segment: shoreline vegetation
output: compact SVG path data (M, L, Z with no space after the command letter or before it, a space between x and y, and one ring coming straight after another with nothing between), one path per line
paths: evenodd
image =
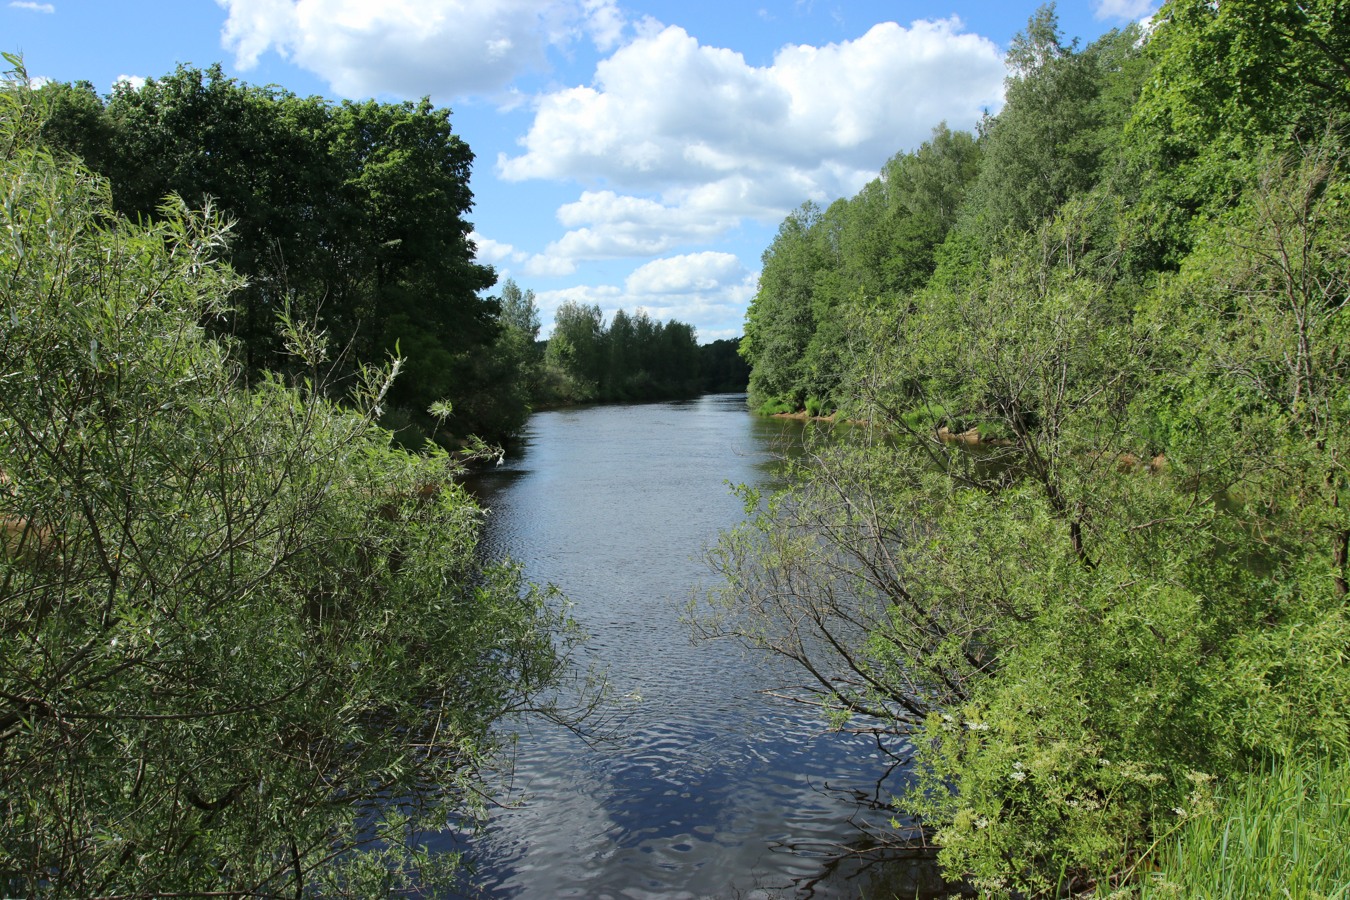
M748 379L749 407L768 415L871 423L839 439L813 434L772 495L742 488L748 518L706 553L719 580L691 605L694 632L785 657L808 677L798 694L832 727L864 731L907 777L891 799L898 819L923 825L946 877L991 898L1237 896L1276 885L1309 897L1347 896L1345 760L1350 754L1350 106L1350 11L1341 0L1167 0L1147 30L1131 25L1083 46L1061 34L1053 5L1040 8L1009 46L1005 106L971 133L936 124L928 142L898 154L856 196L791 212L768 249L742 340L699 347L691 325L565 303L545 344L533 296L473 258L469 149L432 104L329 103L187 67L101 98L88 83L32 85L17 56L0 90L0 159L4 180L0 303L0 887L18 896L183 894L393 896L462 877L459 858L425 852L416 836L480 816L508 720L539 714L579 727L594 699L559 707L579 637L558 595L475 553L483 513L453 481L467 458L501 458L487 443L518 434L533 403L655 399ZM1237 859L1212 855L1231 834L1253 835Z
M115 186L45 139L61 90L35 89L17 56L4 55L11 69L0 86L0 410L0 892L7 896L392 896L460 888L466 871L455 854L430 854L418 835L471 826L486 811L493 772L520 716L539 715L580 728L592 698L560 700L558 684L576 674L571 655L580 638L555 591L529 584L510 562L482 560L476 550L483 512L453 480L464 464L433 442L408 453L380 423L411 363L334 364L324 335L292 307L273 308L276 349L289 360L283 372L260 369L248 341L230 333L251 301L240 274L222 261L233 235L219 206L194 209L180 197L160 198L154 216L131 220L114 208ZM427 110L363 108L359 115L388 113L430 126L443 121ZM442 426L452 413L444 405L428 414Z
M740 350L751 364L749 407L765 416L868 426L813 435L775 494L744 493L750 518L708 554L722 580L693 606L697 633L786 657L807 677L806 695L836 727L865 729L910 777L892 799L899 818L925 826L947 878L989 897L1263 896L1287 883L1296 897L1347 896L1345 792L1327 763L1350 756L1350 334L1350 90L1350 19L1343 3L1167 0L1149 25L1110 32L1085 47L1061 35L1053 5L1040 8L1009 47L1005 106L971 134L938 124L922 147L897 154L856 196L794 210L767 249ZM1308 814L1308 830L1281 811L1300 790L1305 783L1332 814ZM1210 854L1226 835L1262 835L1221 862Z

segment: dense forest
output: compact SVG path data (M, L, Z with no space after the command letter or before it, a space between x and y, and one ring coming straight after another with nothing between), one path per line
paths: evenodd
M1009 48L1005 106L970 135L938 124L926 144L895 156L857 196L790 214L767 251L741 349L752 366L751 403L760 410L833 410L857 424L820 436L782 494L746 497L756 516L711 553L726 582L706 600L701 628L791 657L810 672L817 701L839 726L884 732L914 774L894 800L902 822L923 824L947 874L997 896L1138 890L1147 896L1327 896L1350 884L1345 760L1350 752L1350 186L1347 174L1350 92L1350 7L1339 0L1169 0L1147 29L1126 27L1083 47L1061 36L1053 7L1041 8ZM1286 817L1264 838L1255 809ZM1258 858L1234 881L1231 866L1244 853Z
M749 378L749 365L739 353L739 340L720 340L699 346L694 328L677 320L655 321L641 308L631 315L620 308L607 324L599 306L566 301L557 309L550 339L538 340L541 323L533 291L523 290L509 277L501 288L502 321L510 336L528 396L535 408L594 402L637 402L691 397L700 393L745 391Z
M491 267L475 262L468 216L473 199L467 183L474 154L451 127L449 110L422 103L341 102L239 83L214 66L204 70L183 66L136 89L123 83L103 98L87 83L46 85L41 91L50 110L41 135L48 145L74 154L111 184L113 210L133 220L158 220L166 197L176 195L192 209L212 207L233 224L222 255L244 280L229 308L206 324L214 337L231 340L250 378L269 371L305 376L283 344L276 322L283 315L325 334L335 348L326 383L345 386L366 367L396 356L404 361L383 408L381 422L414 449L429 437L454 448L472 436L507 442L520 430L531 407L569 402L661 399L699 394L711 383L699 374L700 359L716 351L701 350L691 326L617 313L607 331L596 318L595 335L584 334L586 309L564 307L557 320L573 350L558 349L544 362L534 347L540 327L532 296L489 294L498 277ZM438 419L427 412L432 405L448 403L449 415ZM721 389L744 390L746 382L722 378Z

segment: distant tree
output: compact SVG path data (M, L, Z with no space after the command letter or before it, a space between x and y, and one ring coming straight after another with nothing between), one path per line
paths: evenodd
M599 395L603 360L601 342L604 333L602 313L597 305L587 305L567 300L556 309L554 327L546 348L545 361L549 374L553 393L564 402L582 402L597 399Z
M501 284L500 311L500 319L504 326L515 330L531 343L538 340L541 325L540 314L533 289L522 291L513 279L508 278Z
M554 329L545 354L545 375L541 399L545 404L586 402L642 401L691 396L700 391L700 358L695 329L674 319L664 324L653 320L643 309L631 315L622 309L616 311L610 323L606 324L599 306L566 302L556 311Z
M749 364L739 352L740 339L721 339L700 346L700 371L703 391L713 393L741 392L747 390L749 381L750 371Z

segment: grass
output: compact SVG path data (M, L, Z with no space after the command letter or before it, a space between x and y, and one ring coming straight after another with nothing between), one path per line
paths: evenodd
M1350 900L1350 760L1320 760L1303 764L1272 764L1234 784L1213 812L1195 816L1156 849L1151 860L1157 869L1142 877L1139 887L1141 900L1160 898L1289 898L1293 900Z
M796 411L795 407L781 400L773 399L764 402L758 410L759 415L769 416L783 414L789 414Z

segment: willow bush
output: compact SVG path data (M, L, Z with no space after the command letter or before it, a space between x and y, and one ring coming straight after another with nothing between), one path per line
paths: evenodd
M154 225L136 225L112 215L107 184L73 161L52 156L34 138L43 115L15 58L16 71L0 90L0 520L0 893L60 897L375 895L403 890L447 872L453 860L425 854L416 835L464 820L482 801L482 778L500 742L495 726L514 712L545 708L565 664L567 625L551 595L523 583L516 568L481 561L475 553L482 512L450 478L457 466L444 453L407 454L375 423L398 364L365 371L359 389L340 407L321 390L323 338L289 326L288 350L311 365L312 380L289 384L267 376L246 387L227 347L208 339L202 325L223 314L239 280L217 260L229 231L212 211L192 212L170 199Z

